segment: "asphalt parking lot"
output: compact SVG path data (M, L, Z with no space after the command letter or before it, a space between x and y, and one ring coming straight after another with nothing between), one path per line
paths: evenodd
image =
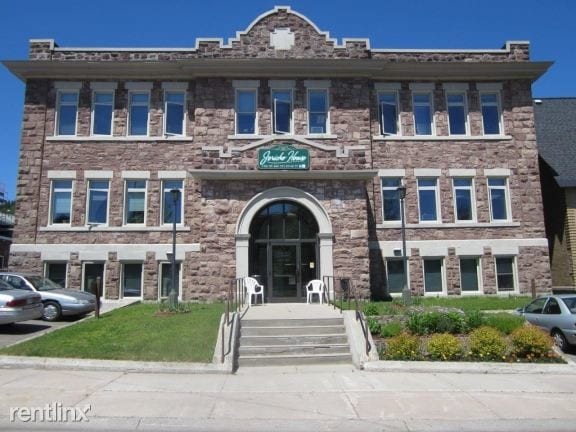
M63 320L55 322L49 322L41 320L32 320L6 325L0 325L0 347L4 347L31 337L36 337L39 333L46 332L54 328L60 328L71 324L83 318L82 316L77 316L73 317L65 317Z

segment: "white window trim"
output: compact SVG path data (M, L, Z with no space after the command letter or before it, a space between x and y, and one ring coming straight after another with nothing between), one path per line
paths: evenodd
M87 184L86 203L85 226L94 226L107 227L109 224L110 199L110 194L111 184L110 179L106 178L89 178ZM94 181L106 181L108 184L107 192L106 213L106 222L102 223L94 222L89 221L90 204L90 200L91 194L90 195L91 187L91 183Z
M501 295L514 294L519 294L519 286L517 266L517 256L513 255L494 255L494 260L493 260L495 280L496 292ZM501 291L498 285L498 279L497 264L496 262L498 258L511 258L512 262L513 282L514 286L513 290L509 290Z
M386 257L385 260L386 281L387 287L387 294L393 297L402 297L402 292L397 293L395 292L393 293L389 291L388 278L388 261L402 261L402 256L399 257L396 256L392 257ZM407 287L410 287L410 264L409 255L406 258L406 279Z
M66 273L65 279L64 288L68 288L68 277L69 263L70 262L66 261L45 260L43 263L43 275L44 277L48 277L48 266L51 264L64 264L66 268L65 275ZM2 268L1 264L0 268Z
M442 224L441 211L441 205L439 191L439 176L417 176L417 187L418 207L418 211L419 223L430 224ZM436 220L421 220L420 199L420 190L435 190L436 210ZM435 179L436 185L434 186L424 186L421 188L419 184L419 180L430 180Z
M124 189L123 212L123 226L129 226L142 227L147 225L147 213L148 209L147 205L148 193L148 180L141 178L124 178ZM143 223L127 223L127 208L128 191L128 181L145 181L144 194L144 218ZM138 191L142 191L139 187Z
M284 135L282 136L290 135L294 135L294 87L287 88L280 86L282 87L274 87L270 89L270 96L272 119L271 117L272 135ZM275 91L283 92L288 91L290 92L290 105L291 109L290 120L290 130L288 133L276 131L276 116L275 101L273 96Z
M379 115L379 121L380 137L390 137L403 136L402 131L400 119L399 98L399 90L377 90L377 111ZM388 93L394 94L395 101L396 115L396 133L394 134L388 133L384 131L383 113L381 108L382 104L380 101L380 95Z
M92 97L91 114L90 135L97 137L108 137L113 136L114 132L115 106L115 90L100 90L92 89ZM95 134L94 132L95 112L95 108L96 104L95 97L96 93L112 93L112 103L111 101L112 110L110 130L110 134Z
M54 136L59 137L70 137L77 136L78 128L78 109L80 92L79 89L72 89L58 88L57 93L57 97L55 115L55 123ZM76 93L76 112L74 124L74 134L59 135L60 123L61 93ZM64 106L71 106L72 104L68 103Z
M315 136L323 136L331 134L330 121L330 93L328 88L322 87L307 87L306 95L307 97L307 128L308 136L314 137ZM326 113L325 128L325 132L318 133L310 131L310 114L312 113L310 109L310 91L323 91L325 98L326 108L325 115Z
M242 137L259 136L259 130L258 126L259 122L258 101L258 87L255 88L251 87L241 88L243 87L235 87L235 123L234 136ZM255 102L255 110L254 129L254 133L248 134L240 133L238 129L239 122L238 121L238 116L239 112L238 105L239 100L238 93L241 92L251 92L254 94Z
M101 290L102 288L101 298L106 298L106 285L105 280L106 282L107 261L91 260L83 261L82 260L81 281L81 291L87 292L86 288L84 284L85 280L85 268L86 264L103 264L102 285Z
M151 90L129 90L128 95L128 101L127 124L127 129L126 131L127 137L133 137L137 139L137 137L150 137L150 114L151 94ZM133 135L130 133L132 128L131 111L133 105L131 99L133 94L147 94L148 99L147 104L146 134L138 135ZM134 106L145 106L139 103Z
M180 208L181 218L180 222L176 223L176 227L180 227L184 226L184 206L185 188L185 184L184 179L180 178L163 178L161 182L161 191L160 226L172 226L173 224L172 222L166 223L164 221L164 203L165 181L181 181L182 185L180 189Z
M163 261L158 261L158 300L167 299L167 296L162 297L162 265L165 264L171 265L171 261L161 260ZM183 270L182 272L183 266L183 261L176 258L176 265L180 267L178 278L179 282L179 288L178 299L182 301L182 284Z
M482 257L477 255L471 256L463 255L458 257L458 266L460 286L460 294L464 296L467 295L477 295L483 293L483 287L482 262ZM461 259L474 259L476 262L477 282L478 286L478 290L473 291L469 290L465 291L462 288L462 278L461 263Z
M412 113L414 128L414 137L427 137L436 136L436 126L434 102L434 94L432 90L427 91L419 90L412 90ZM429 111L430 115L431 125L431 134L417 134L416 127L416 113L415 106L428 106ZM429 104L418 103L414 100L416 95L424 95L422 94L428 95L429 100Z
M447 295L446 270L446 261L444 256L435 257L433 256L426 256L422 258L422 277L424 296L443 296ZM442 292L426 292L425 263L423 263L427 260L441 260L441 274Z
M400 185L404 185L404 176L388 175L379 175L380 182L381 196L382 203L381 207L382 221L382 225L390 226L391 225L395 226L402 223L402 211L400 211L400 218L397 220L385 220L384 199L383 195L385 190L396 190L401 186L395 187L382 187L382 179L389 178L396 178L400 179ZM400 170L403 171L405 170Z
M164 85L169 83L163 83L163 131L165 137L182 137L186 136L186 126L187 98L187 93L185 90L181 90L178 86L174 86L172 90L170 87L164 89ZM179 93L183 94L182 111L183 111L182 122L182 134L169 133L167 130L167 125L168 109L167 93Z
M453 176L452 179L453 206L454 210L454 222L458 224L469 224L477 222L476 199L475 188L475 182L474 177L466 176ZM457 206L456 191L459 189L466 190L467 188L470 192L470 196L471 212L472 219L468 220L459 220L457 217ZM468 179L472 182L469 187L460 186L456 186L454 180L458 179Z
M446 90L445 93L446 113L448 118L448 132L450 136L471 136L470 127L469 115L468 100L468 95L467 91ZM450 106L462 106L464 111L464 118L465 134L455 134L451 133L450 128L450 119L449 110ZM463 101L462 105L458 104L450 104L448 100L449 95L463 95Z
M489 208L490 216L490 222L493 223L512 222L513 220L511 209L511 196L509 177L504 175L489 175L487 177L486 188L487 186ZM492 202L492 189L504 189L505 193L505 199L506 213L507 219L494 219L493 215ZM489 179L504 179L506 183L505 186L489 186Z
M68 178L52 178L50 184L50 192L48 214L48 227L72 227L73 212L73 208L75 185L75 180ZM53 201L55 189L54 188L54 183L58 181L71 181L70 196L70 223L53 223L53 216L52 212L53 208Z
M133 261L127 260L121 262L121 272L120 283L119 298L122 299L126 298L127 299L137 299L142 300L144 296L144 263L141 261ZM129 265L134 264L139 264L141 267L140 296L130 296L124 297L124 293L125 265Z
M477 84L477 88L479 91L479 98L480 110L482 126L482 134L485 136L501 136L505 135L504 126L502 105L501 96L501 86L497 90L497 87L491 86L482 86L479 84ZM482 102L482 94L496 94L496 106L498 111L499 131L497 134L489 134L485 132L484 123L484 118L482 114L482 109L484 105ZM487 106L493 106L491 103Z

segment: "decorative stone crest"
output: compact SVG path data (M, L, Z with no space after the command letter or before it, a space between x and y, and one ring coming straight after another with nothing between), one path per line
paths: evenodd
M277 28L272 32L270 32L270 45L277 50L289 50L293 48L295 43L295 36L290 28Z

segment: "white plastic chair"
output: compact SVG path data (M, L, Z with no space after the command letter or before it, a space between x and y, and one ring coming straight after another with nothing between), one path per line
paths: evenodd
M312 280L306 285L307 297L307 304L311 303L313 298L313 294L317 294L319 299L320 304L323 304L325 293L325 286L322 280Z
M264 285L259 284L257 280L251 277L245 277L244 282L246 290L246 294L249 308L252 304L252 296L254 295L255 299L255 303L257 303L257 296L261 296L262 305L264 302Z

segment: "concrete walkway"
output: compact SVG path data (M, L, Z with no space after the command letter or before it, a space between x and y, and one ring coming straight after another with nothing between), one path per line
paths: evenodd
M217 431L287 431L444 431L574 431L576 423L576 374L548 373L544 374L524 373L511 374L372 372L358 371L352 366L302 366L296 367L241 368L236 375L208 375L25 369L0 370L0 430L78 430ZM87 422L64 425L56 422L32 423L19 420L10 421L10 413L16 408L40 408L59 403L63 407L75 407L86 411Z
M254 305L247 309L246 313L242 316L242 319L313 319L336 318L341 318L342 315L339 309L335 309L333 306L326 304L313 303L309 304L303 303L268 303L263 305Z

